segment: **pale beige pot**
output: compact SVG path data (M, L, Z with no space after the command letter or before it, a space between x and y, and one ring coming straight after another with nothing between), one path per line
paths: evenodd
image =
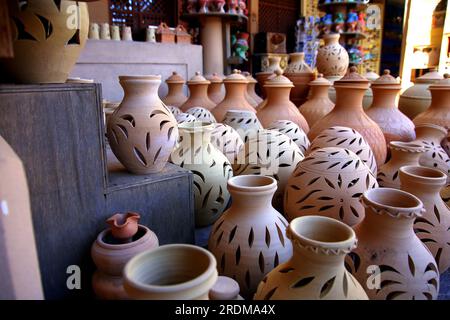
M228 125L236 130L241 137L244 142L248 141L249 136L255 135L257 131L263 128L260 122L255 113L251 111L233 110L228 110L222 123Z
M226 156L230 163L234 164L237 156L244 144L242 139L235 129L225 124L215 123L214 128L211 135L211 143Z
M425 151L425 149L422 145L411 142L391 141L389 145L391 157L389 161L382 166L380 168L377 175L377 180L381 188L382 187L386 187L400 189L400 184L399 169L403 166L415 165L419 165L419 160Z
M416 79L416 80L413 86L405 90L401 95L399 101L399 110L409 117L410 119L414 119L417 115L424 111L430 106L431 102L431 94L428 89L429 85L444 78L436 71L432 71L428 73Z
M280 265L269 273L260 284L254 298L258 300L367 300L368 298L363 288L351 274L346 270L344 265L345 255L350 252L356 247L357 241L354 231L348 226L331 218L316 216L308 216L294 219L290 224L287 230L288 237L292 240L293 254L290 260Z
M285 214L289 221L301 216L314 215L327 216L341 221L352 227L364 219L364 208L358 200L362 193L369 189L377 188L378 184L374 175L355 153L347 149L330 147L317 150L311 153L302 161L298 165L290 177L287 183L284 200Z
M232 197L232 205L215 224L212 229L208 244L208 248L217 258L219 274L233 278L239 283L242 296L247 299L251 299L264 276L279 264L287 261L292 254L292 246L285 233L288 223L282 215L271 206L272 198L277 188L277 181L270 177L262 176L245 175L231 178L227 184Z
M168 87L168 94L162 100L165 104L169 106L173 106L178 108L182 106L186 102L188 98L185 94L183 90L184 86L186 82L183 77L178 74L177 72L173 72L171 76L165 80Z
M325 42L325 45L318 49L317 60L316 66L318 71L323 74L327 78L331 78L342 77L346 74L349 63L349 57L346 49L339 44L340 34L326 34L323 38Z
M183 112L177 107L168 105L166 107L170 110L175 117Z
M418 197L423 203L425 211L422 217L415 219L414 228L416 234L432 253L436 261L440 274L444 273L450 266L450 210L441 198L440 191L446 184L447 176L439 170L418 166L402 166L400 170L401 189Z
M242 73L246 78L248 81L246 96L247 100L254 108L258 108L256 107L263 102L263 98L259 97L255 90L255 87L258 82L255 78L253 78L251 74L247 72Z
M193 184L195 205L195 222L197 227L202 227L207 226L215 222L222 214L228 203L230 196L227 190L227 180L233 176L232 168L230 163L223 153L218 150L211 142L211 135L213 128L212 124L200 122L192 122L179 125L181 140L178 147L171 155L171 162L184 168L191 171L194 176L194 180Z
M218 122L222 122L228 110L242 110L246 111L257 112L248 102L245 96L247 88L248 81L238 70L234 70L232 74L227 77L223 80L225 86L226 92L225 97L222 102L217 105L212 111L214 116Z
M170 244L144 252L136 256L127 263L124 270L124 286L127 293L131 299L144 300L208 300L208 292L217 281L218 275L216 268L217 264L213 255L205 249L196 246L185 244Z
M124 98L118 108L110 117L107 126L107 136L112 150L116 157L128 171L137 174L146 174L160 172L165 166L178 138L178 127L174 116L164 105L158 95L158 89L161 83L161 76L152 76L119 76L120 83L124 90Z
M314 78L314 73L304 60L304 53L297 52L299 53L292 53L289 55L290 59L290 62L283 74L294 84L294 88L291 90L290 97L291 101L298 107L299 106L306 102L310 89L309 84Z
M439 291L439 271L431 253L414 233L413 226L415 219L421 217L423 212L423 204L416 196L400 190L388 188L371 189L363 194L362 202L366 208L366 215L362 223L354 228L358 239L358 247L347 256L346 260L349 270L363 286L369 298L376 300L427 300L436 299ZM374 272L379 272L379 279L374 278Z
M415 139L414 124L408 117L398 110L397 103L401 87L400 82L390 75L390 70L385 70L383 75L372 83L371 87L373 94L373 102L370 108L366 112L368 116L378 124L384 135L387 144L392 141L401 141L408 142Z
M212 110L217 104L210 100L208 96L208 88L211 82L207 80L199 73L201 72L196 72L194 76L187 82L189 89L189 98L179 108L184 112L193 107L201 107L210 110Z
M188 123L198 121L196 117L190 114L186 113L181 113L177 115L176 114L175 118L178 124L179 125L183 123Z
M217 122L216 120L210 111L204 108L200 107L194 107L187 110L186 113L191 115L195 117L198 120L204 122L212 123L216 123Z
M265 87L267 95L266 101L261 104L258 108L257 116L264 128L268 127L273 121L280 120L288 120L293 122L299 126L307 134L309 130L308 124L294 103L290 99L290 91L294 86L292 82L278 71L276 74L265 83Z
M243 298L239 295L240 291L240 287L238 283L234 279L227 277L223 276L219 276L216 282L209 292L209 300L243 300Z
M13 0L8 2L9 15L11 19L14 55L13 59L0 59L0 64L7 77L15 83L64 83L67 79L80 54L84 47L88 36L89 18L87 4L73 1L29 0L21 10L18 3L22 1Z
M216 105L223 101L223 100L225 96L225 91L223 85L223 79L216 74L218 73L214 73L211 75L206 77L207 80L211 82L208 88L208 95L209 99L215 103Z
M328 114L334 107L334 103L330 100L328 95L328 91L331 85L329 81L324 78L322 74L319 74L317 78L309 83L310 89L310 95L307 101L300 105L299 110L306 120L311 128L317 121L318 121Z
M137 232L129 243L121 243L112 237L111 230L107 229L101 232L97 237L96 241L92 244L91 251L91 256L97 268L92 280L93 289L96 296L101 299L127 299L128 297L123 286L123 270L127 262L136 255L147 250L158 247L159 243L155 234L145 226L139 225Z
M297 165L304 157L298 146L286 135L277 131L269 130L260 130L254 135L252 135L244 145L237 157L237 162L233 166L234 175L246 175L250 174L257 175L262 175L274 177L278 183L278 188L273 199L273 205L278 211L283 212L283 197L288 180Z
M322 131L312 142L305 155L309 155L310 153L322 148L329 147L334 147L345 148L355 153L370 169L374 175L377 173L377 165L375 157L370 146L360 134L355 129L339 126L334 126Z
M306 150L310 147L310 142L306 134L298 125L291 121L285 120L276 120L269 125L267 129L270 130L275 130L284 134L291 138L294 143L300 148L302 154L306 154Z

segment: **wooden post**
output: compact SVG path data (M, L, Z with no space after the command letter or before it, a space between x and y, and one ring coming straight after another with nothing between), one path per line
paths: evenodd
M14 56L13 49L13 45L10 21L9 16L8 9L6 1L1 1L0 4L0 58L11 58Z

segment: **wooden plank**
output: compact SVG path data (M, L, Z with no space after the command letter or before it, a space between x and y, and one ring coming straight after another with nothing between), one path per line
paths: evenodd
M11 58L14 56L13 47L12 31L11 28L10 21L7 4L7 1L1 1L0 4L0 58Z

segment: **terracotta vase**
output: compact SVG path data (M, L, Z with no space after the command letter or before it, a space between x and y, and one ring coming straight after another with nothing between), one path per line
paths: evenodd
M255 295L254 300L367 300L368 298L363 288L345 268L345 256L356 247L357 241L354 231L348 226L331 218L316 216L308 216L294 219L290 224L287 230L287 235L292 242L293 248L293 254L289 261L281 264L269 273L261 282Z
M305 155L308 155L316 150L328 147L336 147L345 148L355 153L370 169L375 176L377 172L377 165L374 154L370 146L360 134L355 130L351 128L338 126L333 126L321 132L312 142Z
M112 236L117 239L124 241L128 241L135 235L138 230L138 222L140 218L139 214L132 212L125 213L118 213L114 215L105 221L110 225L110 227Z
M364 78L356 72L356 67L351 67L349 74L338 81L335 81L334 86L336 88L337 98L336 104L333 110L327 115L316 123L308 134L309 139L312 141L324 130L332 126L346 126L354 129L362 135L373 151L376 159L377 165L380 166L385 162L387 151L386 142L383 133L377 124L367 116L362 107L362 100L365 92L369 86L368 80Z
M281 63L281 57L277 56L269 56L268 59L268 64L264 69L264 70L258 73L256 73L256 77L259 87L261 91L261 96L264 100L266 97L266 92L264 87L265 83L275 72L280 71L278 72L283 72L283 70L280 65Z
M131 239L124 241L113 236L113 228L102 231L97 237L96 241L92 244L91 251L91 256L97 268L93 276L92 281L93 289L96 296L101 299L127 299L129 298L123 287L123 271L126 263L136 255L142 252L158 247L159 243L157 237L151 230L144 226L136 224L135 232L131 235Z
M304 60L304 52L298 52L289 54L290 60L289 64L283 74L293 83L294 87L291 91L290 96L290 100L298 107L307 101L308 96L310 88L308 84L314 79L314 74L311 68L307 64Z
M239 284L233 279L228 277L223 276L219 276L216 282L209 292L209 300L244 300L239 294L240 290Z
M304 157L298 146L287 136L277 131L267 130L259 130L253 135L249 136L248 140L244 145L237 157L236 163L233 166L234 175L246 175L250 174L257 175L262 175L274 177L278 182L278 188L273 199L273 205L278 211L283 212L283 197L287 181L297 165Z
M413 229L415 219L422 216L423 204L416 196L400 190L388 188L379 188L366 191L362 198L362 202L366 208L366 215L362 223L354 228L358 239L358 247L346 257L346 261L349 270L363 286L369 298L375 300L407 300L436 299L439 291L439 272L433 256L416 235Z
M449 103L450 95L450 77L449 73L444 75L444 80L439 80L428 87L431 94L431 103L428 109L427 109L418 115L414 118L414 125L427 124L429 123L441 126L448 129L450 128L450 101Z
M158 91L161 81L161 76L119 76L120 83L124 90L124 98L119 106L109 119L107 127L107 135L112 151L125 168L134 174L146 174L160 172L165 166L178 138L178 130L175 118L172 114L163 104L158 95Z
M211 110L217 105L209 99L208 94L208 88L211 82L207 80L199 73L201 72L196 72L194 76L187 82L189 89L190 95L186 102L181 105L180 109L184 112L193 107L200 107Z
M431 94L428 89L429 85L444 78L436 71L432 71L416 79L414 85L403 92L400 97L399 102L399 110L409 117L410 119L414 119L417 115L424 111L430 106L431 102Z
M161 100L168 106L173 106L178 108L182 106L186 102L188 98L183 91L183 88L186 81L176 72L173 72L171 76L164 81L167 83L168 89L168 94Z
M422 155L425 151L424 147L422 145L411 142L391 141L389 145L391 157L389 161L382 166L380 168L377 175L377 180L381 188L382 187L386 187L400 189L399 169L403 166L415 165L419 165L419 160Z
M124 287L130 299L147 300L207 300L209 291L217 281L218 275L216 267L217 263L213 255L205 249L196 246L185 244L172 244L161 246L158 248L144 252L136 256L127 263L124 270Z
M236 158L244 144L244 143L238 132L231 127L225 124L216 123L212 132L211 137L211 143L226 156L230 163L234 165Z
M14 58L0 59L1 69L7 79L15 83L64 83L67 79L80 54L84 47L88 36L89 24L88 4L74 1L30 0L24 5L19 1L9 1L8 6L12 32Z
M212 111L213 114L218 122L222 122L228 110L240 110L256 112L256 111L247 101L245 95L247 88L248 81L238 70L234 70L232 74L227 77L223 80L226 89L226 93L225 97L222 102L217 105Z
M206 76L206 79L211 82L208 88L208 95L209 99L215 103L216 105L223 101L223 100L225 96L225 91L223 87L223 79L216 74L218 73L213 73L212 75Z
M352 227L364 219L364 209L359 200L359 196L368 189L377 188L378 184L374 175L355 153L347 149L330 147L317 150L308 155L304 160L300 162L288 180L284 200L285 214L289 221L301 216L314 215L327 216L341 221Z
M331 85L329 81L324 78L322 74L319 74L317 78L309 83L310 89L310 95L307 101L300 105L299 110L306 120L310 128L317 122L329 113L334 107L334 103L330 100L328 95L328 91Z
M191 115L195 117L198 120L204 122L212 123L216 123L217 122L216 120L210 111L204 108L200 107L194 107L187 110L186 113Z
M266 102L259 106L258 109L257 116L264 128L268 127L274 120L288 120L293 122L299 126L307 134L309 130L308 124L294 103L290 101L290 90L294 87L292 83L288 78L283 76L280 72L277 71L276 76L269 79L265 84L267 96Z
M255 92L255 87L258 82L249 72L244 72L243 74L246 78L248 82L247 88L246 97L249 103L255 108L257 108L259 104L263 103L263 99L257 95L256 90Z
M422 217L415 219L414 228L416 234L432 253L436 261L440 274L444 273L450 266L450 210L440 196L440 191L446 184L447 176L439 170L418 166L404 166L400 168L400 173L401 189L418 197L423 203L425 211Z
M412 121L400 111L398 109L397 102L401 88L401 83L391 76L389 70L385 70L383 76L374 81L371 86L373 93L373 102L370 108L366 112L368 116L378 124L384 135L387 144L392 141L401 141L408 142L415 139L414 125Z
M332 80L336 80L342 77L346 74L349 63L349 57L346 49L339 44L340 35L336 33L331 34L325 34L323 38L325 43L325 45L318 50L316 67L317 67L318 72L323 74L326 78Z
M255 135L257 131L263 128L255 113L250 111L234 110L228 110L222 123L228 125L236 130L241 137L245 144L248 140L249 136Z
M185 169L189 170L193 173L194 177L195 222L197 227L202 227L207 226L215 222L222 214L228 203L230 196L227 190L227 182L233 175L230 163L226 157L215 147L211 143L211 135L213 128L212 124L200 122L192 122L179 125L181 139L180 144L176 150L171 154L171 162Z
M285 120L276 120L269 125L267 129L270 130L274 130L284 134L290 138L301 150L302 154L306 154L306 150L310 147L310 142L306 134L298 125L291 121Z
M212 229L207 248L214 254L218 262L219 274L233 278L239 283L242 296L247 299L251 298L256 291L258 285L265 275L279 264L284 262L292 255L292 247L290 242L286 237L285 230L288 224L284 217L277 211L271 205L273 195L277 189L277 181L270 177L262 176L244 175L231 178L228 183L228 188L232 196L232 205L215 224Z
M179 125L183 123L188 123L197 121L197 118L194 116L190 114L186 113L181 113L177 115L176 114L175 118L178 124Z

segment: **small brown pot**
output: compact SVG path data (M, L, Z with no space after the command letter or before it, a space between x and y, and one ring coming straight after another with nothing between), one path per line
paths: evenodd
M225 91L223 87L223 79L216 74L218 73L214 73L211 75L206 77L207 80L211 82L208 88L208 95L209 99L215 103L216 105L223 101L223 100L225 96Z
M168 106L173 106L178 108L182 106L186 102L188 98L183 91L184 85L187 82L181 76L176 73L178 72L173 72L171 76L165 81L168 87L168 94L161 100Z
M209 99L208 94L208 88L211 82L207 80L199 73L201 72L196 72L195 76L190 79L187 83L189 88L190 95L186 102L181 105L180 109L184 112L193 107L200 107L211 110L217 105Z

